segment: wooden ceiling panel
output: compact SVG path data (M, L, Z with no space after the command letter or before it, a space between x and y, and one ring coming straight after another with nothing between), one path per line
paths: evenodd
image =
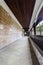
M35 2L35 0L5 0L6 3L12 11L16 17L19 21L21 25L22 25L24 29L28 29L29 27L30 22L32 15L33 10Z

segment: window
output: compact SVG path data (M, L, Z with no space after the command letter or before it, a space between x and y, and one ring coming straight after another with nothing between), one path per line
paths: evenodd
M36 35L43 35L43 20L41 21L40 22L36 27Z

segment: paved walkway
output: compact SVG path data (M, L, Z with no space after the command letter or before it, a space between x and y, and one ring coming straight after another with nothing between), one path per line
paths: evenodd
M29 42L27 37L24 37L15 42L5 47L0 50L0 65L32 65L32 63L30 51Z

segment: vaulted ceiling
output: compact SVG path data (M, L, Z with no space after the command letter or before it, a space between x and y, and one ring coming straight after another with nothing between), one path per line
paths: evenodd
M22 25L25 30L28 30L29 28L30 21L32 16L33 8L34 10L35 0L5 0L6 3L14 14L19 21L21 25Z

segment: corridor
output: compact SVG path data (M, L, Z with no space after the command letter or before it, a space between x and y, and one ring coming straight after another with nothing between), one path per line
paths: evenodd
M43 0L0 0L0 65L43 65L43 33L42 35L43 29Z

